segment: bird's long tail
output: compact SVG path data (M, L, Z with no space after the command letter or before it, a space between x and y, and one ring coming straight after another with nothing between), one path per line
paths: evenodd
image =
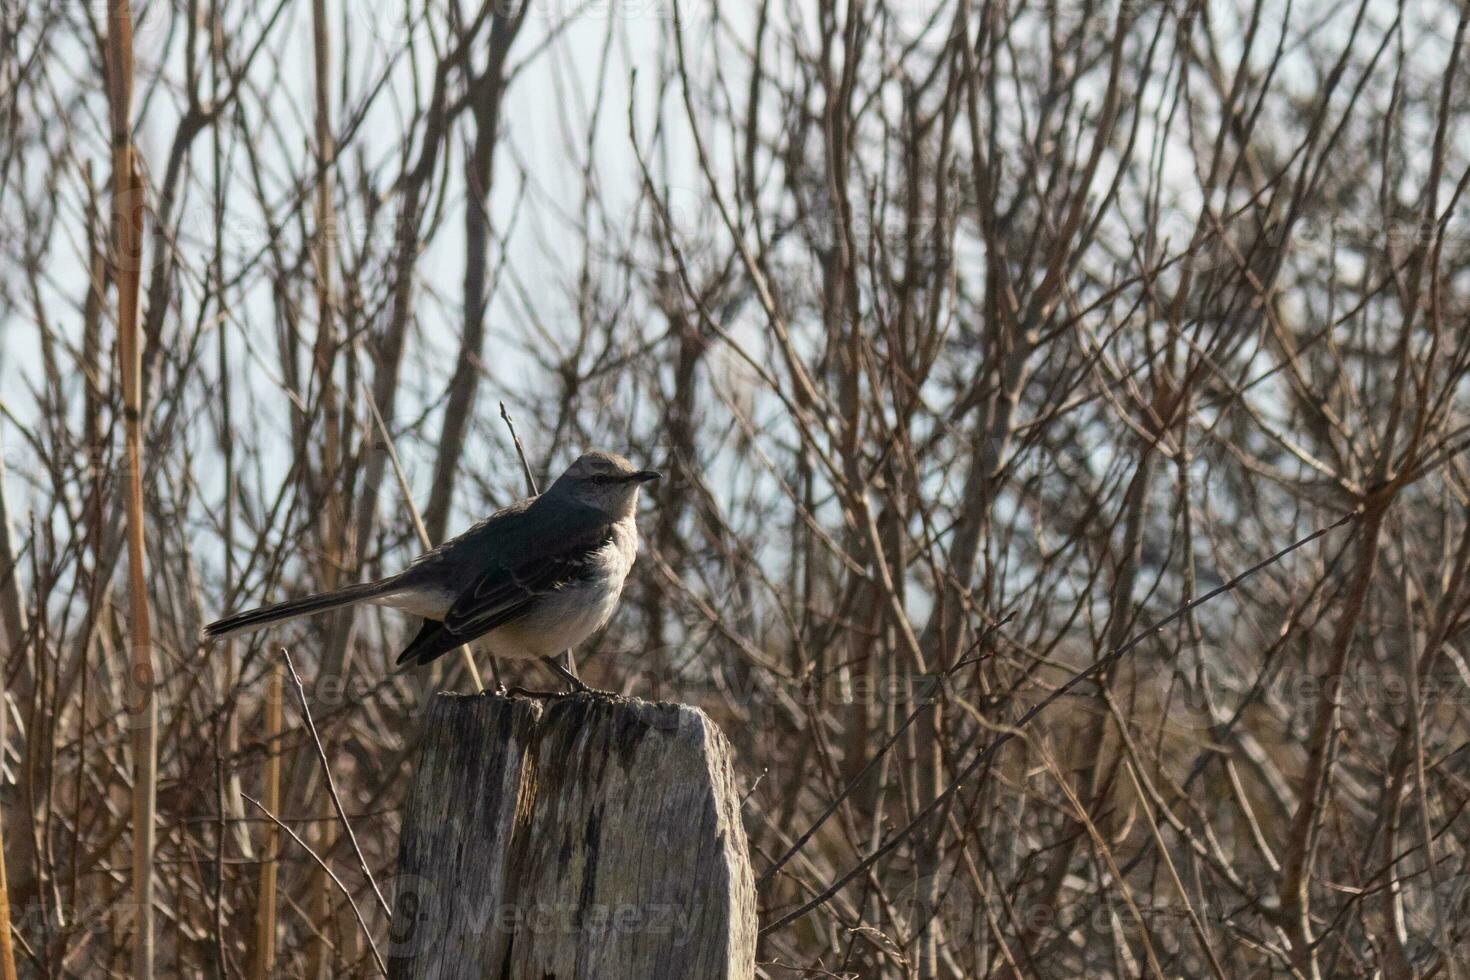
M351 586L329 592L321 593L241 612L206 625L201 632L206 639L213 639L239 633L250 632L274 624L378 598L391 593L395 590L394 582L390 579Z

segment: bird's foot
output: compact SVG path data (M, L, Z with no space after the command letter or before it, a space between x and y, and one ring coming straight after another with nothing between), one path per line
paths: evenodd
M552 691L537 691L518 686L500 686L496 691L497 695L503 697L520 697L541 700L551 700L563 698L583 696L612 699L620 697L617 693L590 687L584 683L570 690Z
M615 693L590 687L577 676L553 657L543 657L542 662L563 681L568 685L569 690L563 693L569 695L590 695L606 697L617 697Z
M577 692L563 691L537 691L518 686L508 686L501 685L496 692L501 697L518 697L541 700L550 700L569 696Z

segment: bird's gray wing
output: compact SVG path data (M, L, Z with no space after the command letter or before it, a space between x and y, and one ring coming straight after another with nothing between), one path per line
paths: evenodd
M528 497L516 501L475 524L455 537L446 540L417 558L399 577L412 584L423 582L441 584L447 580L462 582L472 575L477 575L485 566L485 556L514 553L524 548L527 537L526 516L539 497Z
M611 541L614 525L600 512L580 509L557 514L554 532L542 521L524 521L522 530L543 529L535 539L505 541L497 552L455 600L444 620L445 630L463 640L484 634L525 614L538 600L592 574L596 553Z
M525 615L540 599L590 573L594 553L612 538L612 524L602 512L559 502L553 515L531 507L538 497L517 502L424 556L405 575L405 584L460 589L443 622L426 619L419 634L398 657L398 665L425 664L468 641Z

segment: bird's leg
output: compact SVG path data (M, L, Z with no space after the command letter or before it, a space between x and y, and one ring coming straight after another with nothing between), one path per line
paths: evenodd
M560 654L557 660L572 676L580 678L580 675L572 649L567 649Z
M615 693L592 688L551 657L540 657L541 661L569 686L570 690L547 692L535 691L516 686L502 687L495 692L503 696L532 698L546 700L588 694L599 697L614 698L619 697Z
M574 695L589 694L602 697L613 698L620 697L616 692L603 690L591 687L584 682L574 673L552 657L543 657L541 661L560 678L568 684L570 689L564 693L568 695Z
M543 663L560 678L569 685L570 689L569 693L589 693L593 690L578 677L560 663L553 657L541 657Z

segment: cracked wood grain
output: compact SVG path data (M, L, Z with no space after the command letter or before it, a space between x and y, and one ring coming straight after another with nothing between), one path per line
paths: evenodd
M431 980L495 977L504 980L673 980L753 977L757 925L754 886L727 742L705 714L687 706L575 696L544 704L522 698L442 695L436 699L405 812L389 949L391 978Z

